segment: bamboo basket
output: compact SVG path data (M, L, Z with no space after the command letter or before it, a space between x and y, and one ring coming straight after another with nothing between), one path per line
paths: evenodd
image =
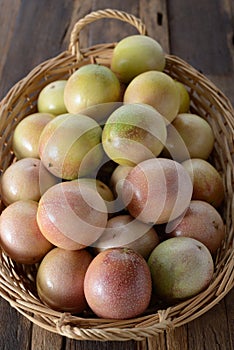
M0 295L14 308L34 323L47 330L78 340L119 341L132 339L139 341L187 323L205 313L221 300L232 288L234 284L234 262L233 229L234 207L233 195L234 169L233 163L234 157L233 141L234 135L234 114L232 105L222 92L203 75L181 59L171 55L166 55L166 65L165 72L183 83L187 87L191 97L191 110L206 119L212 127L215 137L215 144L212 156L212 162L221 173L225 189L225 200L222 210L222 215L226 228L226 238L216 256L214 277L207 289L195 297L170 307L149 309L145 314L133 319L123 320L117 320L101 319L90 313L80 317L66 313L54 311L40 302L35 290L35 275L37 266L26 266L14 263L5 253L1 252L0 271ZM107 9L90 13L76 23L71 34L69 48L57 56L40 64L25 77L12 87L0 104L0 169L1 173L10 165L14 158L12 147L12 138L15 127L25 116L36 111L36 104L38 95L41 89L50 82L59 79L66 79L75 70L81 66L90 63L97 63L109 66L113 50L116 43L101 44L83 49L79 45L79 33L88 23L105 18L114 18L128 23L136 27L140 34L146 34L145 25L138 18L121 11Z

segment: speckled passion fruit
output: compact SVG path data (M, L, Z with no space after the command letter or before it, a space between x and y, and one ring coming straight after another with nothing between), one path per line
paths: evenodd
M37 221L42 234L53 244L58 247L69 250L78 250L90 245L98 239L106 227L107 219L107 209L103 199L97 191L97 190L87 184L74 180L74 181L61 182L47 190L40 200L37 215Z
M12 203L3 210L0 217L0 244L3 250L16 262L24 264L32 264L40 262L40 261L53 246L42 234L38 226L36 218L37 215L38 203L31 200L19 200L19 201Z
M85 183L96 191L98 192L105 202L108 211L108 215L111 216L115 211L115 206L114 199L115 201L114 195L111 189L105 183L98 179L91 178L87 178L83 177L85 178L80 178L77 180L79 184L80 183Z
M54 118L54 115L49 113L34 113L29 115L19 122L15 129L13 136L13 150L15 155L17 159L20 159L28 157L39 158L38 148L40 135L46 124Z
M183 161L190 158L199 158L207 160L213 149L215 137L213 131L211 127L208 122L197 114L189 113L180 113L176 117L170 125L168 125L167 132L168 137L163 152L163 156L171 155L171 157L179 162Z
M222 242L225 237L225 228L223 220L221 216L217 210L213 206L208 203L204 201L198 200L191 200L190 204L188 208L182 217L170 223L167 227L168 233L165 234L164 238L179 237L190 237L196 239L201 242L210 250L211 254L215 254Z
M92 257L90 253L84 249L77 251L71 251L58 248L54 248L45 256L40 265L37 274L36 281L37 291L41 301L53 309L66 312L77 313L83 312L87 307L87 303L84 294L84 277L87 269L92 259Z
M103 152L101 144L101 136L102 130L96 121L91 118L84 115L78 114L74 115L68 113L57 116L45 126L40 137L39 144L39 154L42 162L49 171L56 176L68 180L72 180L90 173L99 165L103 156Z
M141 103L150 105L153 107L164 117L167 124L173 121L177 115L179 110L180 104L180 94L179 90L176 85L175 81L167 74L163 72L157 71L148 71L138 75L130 82L125 91L124 96L124 103Z
M153 292L157 297L159 299L169 304L183 300L196 295L207 287L212 278L214 270L214 265L211 254L205 245L195 239L188 237L174 237L160 243L152 252L148 260L148 264L151 272L153 284Z
M52 82L47 85L40 91L37 102L38 111L44 113L51 113L54 115L58 115L63 114L68 112L64 103L64 91L67 81L65 80L57 80Z
M193 182L193 192L192 199L205 201L209 203L216 208L220 206L223 201L225 196L224 187L221 175L213 165L207 161L199 158L193 158L185 161L181 163L188 172Z
M150 271L146 261L142 256L131 249L127 248L111 248L100 253L93 259L88 268L85 276L84 285L84 291L87 302L94 313L103 318L122 319L126 319L137 316L145 311L149 304L151 296L152 286Z
M186 210L189 205L192 195L193 186L190 177L184 167L176 161L164 158L154 158L142 162L135 166L128 174L124 181L122 194L123 200L130 214L139 220L151 225L156 224L161 224L166 223L178 217Z
M2 200L6 206L19 200L30 200L39 201L43 193L49 188L58 183L58 178L53 175L45 168L40 159L34 158L23 158L13 163L6 169L1 178L0 187L1 185L1 192Z
M114 49L112 58L111 63L111 68L116 74L120 80L125 83L129 83L134 77L146 71L153 70L163 71L166 63L165 56L163 49L159 42L147 36L143 35L133 35L124 38L120 41L119 41Z
M148 258L151 252L159 243L159 237L154 227L148 225L135 219L131 216L127 214L123 215L117 215L112 218L108 220L106 228L99 239L93 244L93 250L96 252L100 252L106 249L113 247L125 247L130 248L134 250L140 254L146 259Z
M165 144L167 135L165 122L163 117L151 106L144 104L137 103L135 104L127 104L120 107L113 112L107 120L104 127L102 135L102 141L103 147L108 156L117 163L121 165L133 166L144 160L158 156L162 150Z
M86 108L95 105L107 103L112 102L116 102L120 100L121 92L120 82L116 76L108 67L96 64L89 64L81 67L70 76L65 87L64 93L64 97L65 105L69 113L73 113L74 114L79 113Z

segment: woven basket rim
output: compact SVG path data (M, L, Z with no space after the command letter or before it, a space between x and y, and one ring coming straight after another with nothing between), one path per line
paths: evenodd
M0 268L0 296L7 300L11 305L32 322L50 331L78 340L141 340L167 330L187 323L205 313L221 300L234 286L234 257L233 236L233 212L231 212L231 221L229 225L232 229L227 245L229 246L217 264L219 271L208 288L195 297L175 305L151 311L147 314L130 320L110 320L98 319L94 316L80 317L52 310L40 302L35 295L30 292L22 281L22 275L18 274L15 263L2 252ZM86 64L90 62L97 62L101 59L104 63L108 63L116 43L105 43L91 46L80 50L80 54L69 49L52 58L48 59L37 66L26 76L16 83L9 91L0 103L0 114L9 116L14 115L14 106L24 95L24 101L28 101L29 111L31 107L31 100L29 96L30 87L34 84L35 76L49 76L48 71L59 72L61 65L65 65L70 73L80 64ZM224 132L228 129L230 135L229 146L227 144L227 150L232 147L230 154L227 158L230 164L233 160L234 154L233 150L234 134L234 110L230 101L209 79L182 59L174 55L166 55L166 69L169 73L175 66L176 70L175 75L179 75L181 71L188 74L189 78L186 83L191 85L191 89L197 89L198 93L204 89L213 96L209 106L206 105L205 97L201 101L201 107L205 103L205 108L209 108L208 113L212 113L212 103L221 110L225 118ZM229 165L227 174L233 182L233 169ZM229 197L229 212L234 206L234 199ZM228 193L232 194L234 188L230 188ZM195 93L195 102L197 97Z

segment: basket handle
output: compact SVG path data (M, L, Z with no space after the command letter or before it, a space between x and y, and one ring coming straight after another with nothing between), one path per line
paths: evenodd
M79 40L79 36L80 32L86 25L103 18L112 18L117 19L130 24L138 30L141 35L146 35L146 28L140 19L123 11L112 9L106 9L104 10L100 10L92 12L81 19L75 24L71 33L70 38L69 51L74 55L76 55L78 60L82 60L83 56L80 49Z

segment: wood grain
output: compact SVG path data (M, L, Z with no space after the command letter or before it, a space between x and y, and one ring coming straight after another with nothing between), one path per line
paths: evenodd
M234 55L233 32L233 13L232 0L205 1L181 0L168 1L168 20L170 24L170 45L171 53L181 57L197 69L203 73L219 87L230 99L234 104L234 86L233 82L234 72Z
M169 30L168 17L167 13L168 11L167 6L167 1L165 0L156 1L152 0L148 1L149 0L141 0L140 3L139 15L143 22L147 24L147 31L148 35L154 38L161 44L163 48L166 53L170 53L169 34ZM154 14L154 16L151 15Z
M41 0L40 2L36 1L23 1L20 5L19 10L15 19L15 23L11 25L12 31L12 35L8 34L12 41L8 44L7 57L2 69L2 75L5 79L1 81L1 98L8 91L10 87L27 74L37 65L43 61L60 53L63 48L63 40L71 15L73 0L60 1L58 7L58 1L54 0L49 1ZM6 25L3 29L4 33L8 32L9 29ZM13 3L12 8L16 5ZM9 2L4 1L4 4Z
M63 346L66 341L63 337L57 334L48 331L34 324L33 323L32 331L31 346L30 350L47 349L47 350L51 349L62 350Z
M227 327L227 317L225 305L224 301L222 301L207 313L188 324L188 340L189 348L192 349L196 346L200 349L206 349L204 350L213 349L226 350L231 349L229 329Z
M3 350L17 349L18 350L31 350L31 344L30 346L31 338L31 333L32 325L26 318L21 315L14 309L10 307L7 302L0 298L0 308L1 312L0 323L1 334L0 339L0 349Z
M0 65L0 76L2 76L2 71L6 61L8 54L9 47L11 43L12 37L14 32L14 28L16 23L16 17L18 13L20 5L20 1L16 0L12 0L5 3L4 4L4 11L0 11L1 34L0 47L1 56Z
M234 290L232 290L226 297L224 300L225 305L226 309L226 325L229 332L230 345L230 349L234 349L234 301L233 303L234 297ZM216 315L215 316L216 318Z
M100 350L98 349L105 350L110 350L108 349L115 350L121 350L126 349L137 350L137 346L136 342L132 341L122 342L113 342L107 341L107 342L87 341L88 342L81 341L77 341L69 339L67 339L66 344L66 348L65 346L64 350Z
M128 12L141 17L147 28L148 34L158 40L166 52L175 54L186 60L192 65L210 78L230 99L234 105L234 39L233 29L234 7L232 0L201 1L183 0L131 0L127 1L115 0L111 1L105 0L42 0L38 1L22 0L0 0L0 99L4 96L11 86L27 74L30 70L43 61L56 55L68 47L71 31L76 21L95 9L114 8ZM232 291L218 305L202 316L188 324L164 334L138 342L131 341L125 342L88 342L72 340L44 330L33 324L23 317L4 300L0 298L0 327L1 331L0 344L0 350L96 350L197 350L234 350L234 291ZM129 25L113 20L102 20L87 26L80 35L80 44L82 48L98 43L118 41L124 36L136 33L136 30Z

